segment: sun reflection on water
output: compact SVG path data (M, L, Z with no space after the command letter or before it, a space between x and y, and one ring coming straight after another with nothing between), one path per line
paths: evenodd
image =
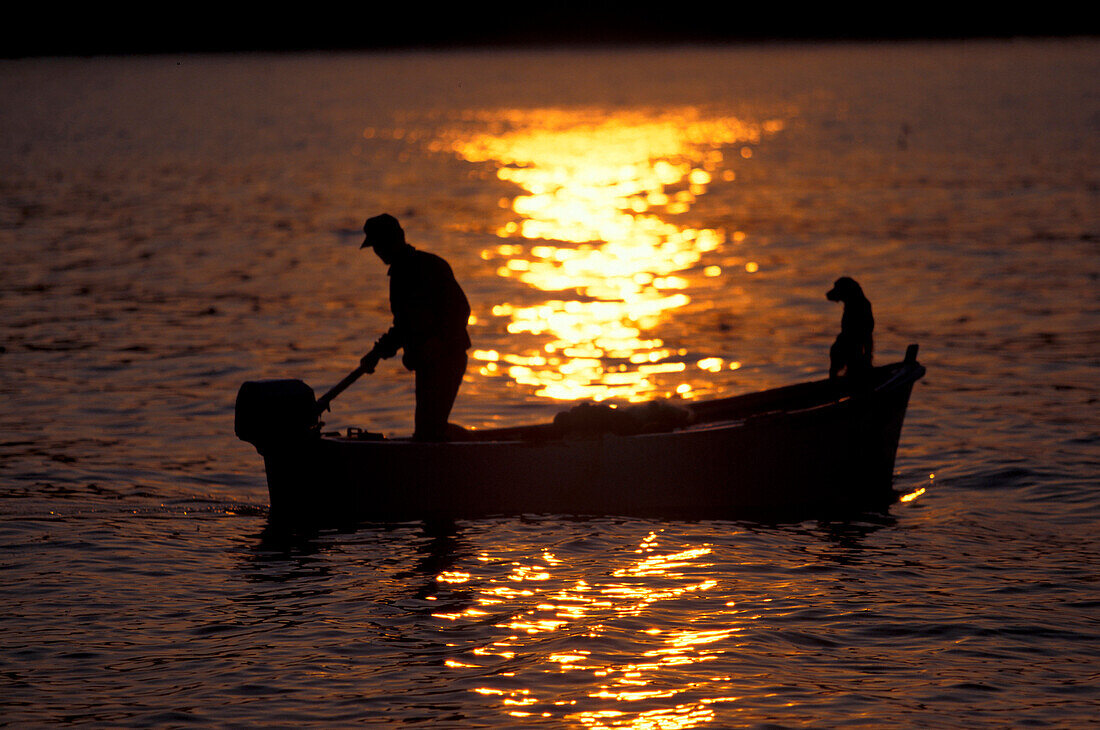
M682 546L669 551L658 544L658 532L650 532L634 551L638 555L597 583L580 579L564 582L557 576L574 568L547 551L536 560L519 560L481 578L461 574L465 586L474 588L469 606L463 611L433 614L445 622L492 622L499 635L445 665L456 670L481 669L500 680L484 682L470 691L499 701L502 711L513 717L562 717L578 725L591 728L690 728L715 720L714 704L735 701L726 692L730 678L711 675L704 667L729 649L729 642L748 626L731 622L729 612L702 617L678 629L660 629L645 620L663 602L703 594L718 587L717 580L692 578L692 573L707 572L712 548L707 545ZM620 641L624 627L630 627L636 647L631 660L623 661L620 650L609 656L603 647L606 641ZM445 572L436 577L441 583L454 583L455 573ZM563 640L567 640L569 649L544 651Z
M665 113L547 110L494 112L481 119L483 132L455 134L443 145L470 162L495 164L499 178L516 185L522 193L502 202L515 216L495 232L502 242L480 252L501 276L527 286L522 302L496 304L491 314L506 321L509 351L477 350L472 353L484 376L507 376L540 396L563 400L620 398L635 401L675 394L690 398L693 387L689 372L740 368L740 363L712 356L695 356L652 332L692 301L692 288L724 274L716 253L740 240L742 233L676 224L675 217L685 213L717 178L732 181L734 172L723 168L723 149L736 145L743 149L782 128L781 122L751 123L730 117L706 118L692 108ZM755 264L748 261L742 271L753 273ZM543 295L532 304L532 291Z
M516 186L516 195L500 202L510 212L480 256L511 292L478 322L502 333L494 348L471 352L484 377L505 377L544 398L639 401L675 395L690 398L713 374L742 367L738 358L690 351L675 340L676 317L704 304L717 288L756 271L756 263L736 255L746 236L742 232L682 223L696 201L714 184L734 179L723 155L749 156L743 152L782 128L779 123L750 123L729 117L705 118L693 108L669 112L499 111L478 116L470 126L446 136L441 147L472 163L489 165L500 179ZM550 550L502 565L487 554L480 557L485 573L449 571L437 576L438 584L462 587L464 604L432 614L447 625L492 627L492 636L445 664L458 673L484 672L473 691L498 704L504 714L516 718L556 717L587 728L691 728L716 720L715 704L733 702L729 680L706 670L747 627L724 606L669 628L654 618L686 598L696 602L717 591L718 582L705 575L713 551L709 545L662 546L655 531L640 541L630 559L596 579L563 579L576 569ZM625 631L634 650L608 652L606 642L622 642Z

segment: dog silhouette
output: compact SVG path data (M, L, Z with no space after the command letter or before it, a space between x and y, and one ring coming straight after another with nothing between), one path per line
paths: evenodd
M850 377L859 377L871 370L873 354L873 334L874 323L871 304L856 281L846 276L836 280L833 287L826 295L829 300L842 302L844 306L841 323L841 330L830 350L830 364L829 375L830 379L836 378L843 374Z

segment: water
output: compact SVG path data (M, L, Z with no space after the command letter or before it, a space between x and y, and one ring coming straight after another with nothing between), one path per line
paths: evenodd
M0 65L0 393L0 704L5 724L130 726L423 724L442 727L1085 726L1095 721L1100 652L1098 438L1100 160L1100 53L1095 41L1013 42L550 52L34 59ZM461 522L453 530L408 523L290 537L271 528L260 457L232 436L233 396L246 378L297 376L321 391L341 378L387 324L384 267L357 249L362 218L385 209L401 217L414 244L449 258L473 303L475 352L453 419L474 428L542 420L577 398L703 398L821 377L841 313L823 295L839 274L857 277L875 306L877 360L893 361L914 341L929 372L915 390L897 461L896 487L916 498L848 522L775 524L527 517ZM391 362L338 398L329 425L411 431L411 377Z

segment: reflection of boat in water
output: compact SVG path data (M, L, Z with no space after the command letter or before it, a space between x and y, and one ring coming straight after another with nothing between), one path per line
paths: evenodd
M533 513L728 518L766 514L811 514L888 504L895 497L891 485L897 448L912 386L925 372L912 345L903 362L877 367L857 389L842 380L809 382L730 398L683 403L691 421L670 429L570 429L558 423L465 432L460 439L438 444L386 438L376 434L320 434L312 390L299 381L259 381L243 385L237 401L237 433L264 455L273 515L300 518L376 520Z

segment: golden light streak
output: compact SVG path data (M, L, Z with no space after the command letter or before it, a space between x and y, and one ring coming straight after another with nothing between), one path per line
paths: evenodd
M922 487L917 489L914 491L904 495L899 498L901 502L906 503L916 500L918 498L926 492L926 489Z
M692 578L692 571L707 567L714 548L709 545L662 545L662 528L642 536L626 563L597 580L577 580L561 585L558 571L571 572L566 558L546 550L503 564L505 571L474 576L455 571L447 573L466 576L465 586L474 586L473 603L493 605L494 625L508 636L471 649L472 661L446 660L445 666L458 672L482 672L501 661L526 670L494 673L506 686L479 686L473 691L499 704L502 715L519 718L529 715L554 716L546 709L576 705L578 700L547 694L555 683L544 681L544 674L589 674L594 688L585 692L589 699L615 707L558 717L579 726L593 728L690 728L716 721L713 704L733 701L722 685L732 680L696 670L730 649L729 642L750 626L741 620L734 625L716 615L688 629L661 629L641 619L658 603L713 590L719 583L712 578ZM599 647L611 626L635 625L637 648L632 661L608 661ZM479 630L487 624L468 609L439 617L475 622ZM569 648L545 654L544 647L565 638ZM538 673L527 687L516 686L533 667ZM502 565L483 554L479 557L490 572ZM576 648L582 640L595 640L594 650ZM696 697L692 702L683 702L686 692Z
M488 377L508 377L542 397L564 400L620 398L634 402L662 395L691 396L693 384L668 380L666 376L684 371L685 362L666 348L662 337L648 335L692 301L692 288L703 280L723 276L722 267L705 261L728 242L724 230L678 225L673 218L686 212L716 179L733 180L729 170L721 170L725 149L746 149L782 129L782 122L751 123L731 117L706 118L692 107L663 113L560 110L501 110L477 116L482 131L445 133L436 148L453 152L469 162L494 164L498 178L516 186L519 192L512 199L500 201L516 215L495 232L504 241L481 251L481 259L495 263L497 274L546 295L536 304L499 303L491 314L506 320L510 352L474 351L473 358L484 363L477 372ZM749 261L744 271L754 273L759 265Z
M579 722L582 726L596 730L609 730L613 728L629 728L633 730L684 730L715 721L715 712L704 703L678 705L672 708L646 711L632 715L616 711L599 711L573 714L567 718Z

